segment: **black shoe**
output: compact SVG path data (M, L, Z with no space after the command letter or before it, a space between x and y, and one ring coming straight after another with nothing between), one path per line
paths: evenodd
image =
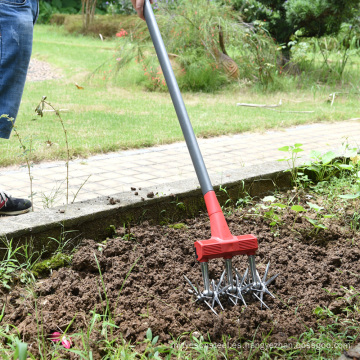
M15 198L5 192L1 191L0 192L0 215L17 215L26 213L30 211L32 207L32 205L31 201L25 199Z

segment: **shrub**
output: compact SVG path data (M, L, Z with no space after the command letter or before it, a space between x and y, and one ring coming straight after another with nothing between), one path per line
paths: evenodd
M98 37L100 33L104 37L114 37L119 30L124 29L129 32L134 27L136 22L136 18L123 15L110 16L106 15L96 15L92 24L85 30L83 26L82 15L74 15L54 14L51 18L50 22L59 25L64 25L65 30L70 33L76 33L90 35Z
M259 82L266 86L272 81L277 69L277 60L278 52L273 41L262 28L261 25L254 27L243 23L229 6L220 4L219 2L203 0L173 2L162 2L156 12L157 20L167 51L176 65L176 73L180 69L178 80L179 86L182 90L211 92L217 90L235 79L246 79L248 83ZM129 46L123 44L116 58L121 60L116 63L117 70L127 65L131 59L136 57L146 65L151 62L150 58L155 58L153 47L145 23L139 20L128 38ZM147 89L158 90L162 87L150 85ZM233 73L229 72L229 62L232 69L241 69Z

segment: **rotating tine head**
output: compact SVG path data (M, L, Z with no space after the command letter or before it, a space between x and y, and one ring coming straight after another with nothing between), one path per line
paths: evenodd
M250 286L249 290L254 297L259 300L261 304L261 310L263 306L269 308L263 301L264 294L267 294L274 298L276 297L269 291L268 286L276 279L279 274L274 275L270 279L266 280L269 270L270 262L267 264L263 278L261 279L258 272L256 268L255 256L251 255L249 257L249 263L251 278L249 281Z

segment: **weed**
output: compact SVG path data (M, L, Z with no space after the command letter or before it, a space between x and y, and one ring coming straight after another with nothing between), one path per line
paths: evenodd
M270 221L269 226L274 227L282 224L281 216L281 212L282 210L287 208L287 205L277 202L275 201L277 201L276 197L272 196L267 196L262 199L262 203L258 204L256 208L256 212L261 216L263 216L266 220ZM260 210L262 210L262 215L260 215Z
M125 231L125 233L122 238L126 241L131 241L135 240L135 234L131 232L131 225L129 221L125 226L125 223L123 227Z
M326 219L330 218L335 216L332 214L323 214L321 211L325 208L311 202L307 202L308 206L309 204L310 209L314 210L316 214L316 218L315 219L308 217L305 218L313 225L313 229L317 235L320 229L325 230L328 228L324 225L325 218Z
M293 205L292 207L291 205L291 210L295 212L296 214L292 227L293 230L294 228L294 226L299 214L299 213L307 211L300 205Z
M77 196L83 187L89 179L91 177L91 173L80 186L77 191L74 195L73 199L71 203L74 203L76 199Z
M278 149L280 151L287 152L288 156L284 158L277 160L281 162L286 161L289 167L289 170L288 170L291 174L293 184L296 184L298 179L298 175L297 164L300 157L298 154L304 151L301 147L303 145L299 143L296 143L296 144L288 146L284 146Z
M314 173L316 182L328 181L332 177L336 176L340 172L341 166L340 168L341 163L337 156L333 151L329 151L324 154L323 155L320 151L316 151L312 150L310 154L311 160L303 165L302 168L303 169Z
M43 206L44 209L53 207L55 204L58 198L62 196L63 194L62 190L61 192L61 187L63 183L63 181L59 183L54 184L56 185L55 186L51 192L47 194L43 192L41 194Z
M220 192L224 193L227 199L226 200L224 204L224 205L221 206L222 211L223 211L225 216L231 215L231 214L233 210L233 201L226 188L227 187L222 187L222 185L220 185L219 190Z
M115 236L116 234L116 227L113 225L109 225L106 229L106 231L107 237L111 238Z
M351 220L350 221L350 226L353 231L356 231L360 229L360 213L356 211L355 211L352 216Z
M1 239L6 251L4 256L0 263L0 283L5 288L10 289L12 284L19 282L23 284L28 284L34 282L34 277L32 273L33 268L40 259L42 254L33 251L31 244L25 244L21 246L15 246L13 240L10 240L6 239Z
M43 95L42 99L36 108L35 111L39 116L43 117L43 114L45 105L47 105L51 107L51 108L55 113L59 120L60 121L64 136L65 141L66 153L66 204L70 203L69 202L69 174L70 152L67 131L65 127L64 121L60 115L60 111L55 109L50 103L46 101L47 97Z
M49 237L49 239L53 241L57 244L57 248L56 249L53 253L54 255L58 254L62 254L69 250L72 247L71 242L75 241L78 236L69 238L68 237L69 234L77 232L77 230L65 230L64 224L61 224L61 230L60 234L59 239L57 239L53 237Z
M0 344L0 355L2 359L7 360L16 360L14 359L23 360L27 360L27 344L20 341L20 335L18 329L12 326L7 325L5 326L0 326L0 337L5 344L6 341L6 348L2 346L4 344ZM1 324L1 319L4 313L5 306L4 305L0 319Z

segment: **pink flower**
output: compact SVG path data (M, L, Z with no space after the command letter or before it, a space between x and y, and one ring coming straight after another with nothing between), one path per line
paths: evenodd
M65 335L63 335L59 332L54 332L50 335L49 339L54 342L58 342L61 341L61 343L66 349L70 349L73 344L71 338Z
M70 349L72 345L72 341L70 337L63 336L61 342L63 346L67 349Z
M116 37L123 37L127 35L128 34L126 30L122 29L121 28L120 32L116 33Z

